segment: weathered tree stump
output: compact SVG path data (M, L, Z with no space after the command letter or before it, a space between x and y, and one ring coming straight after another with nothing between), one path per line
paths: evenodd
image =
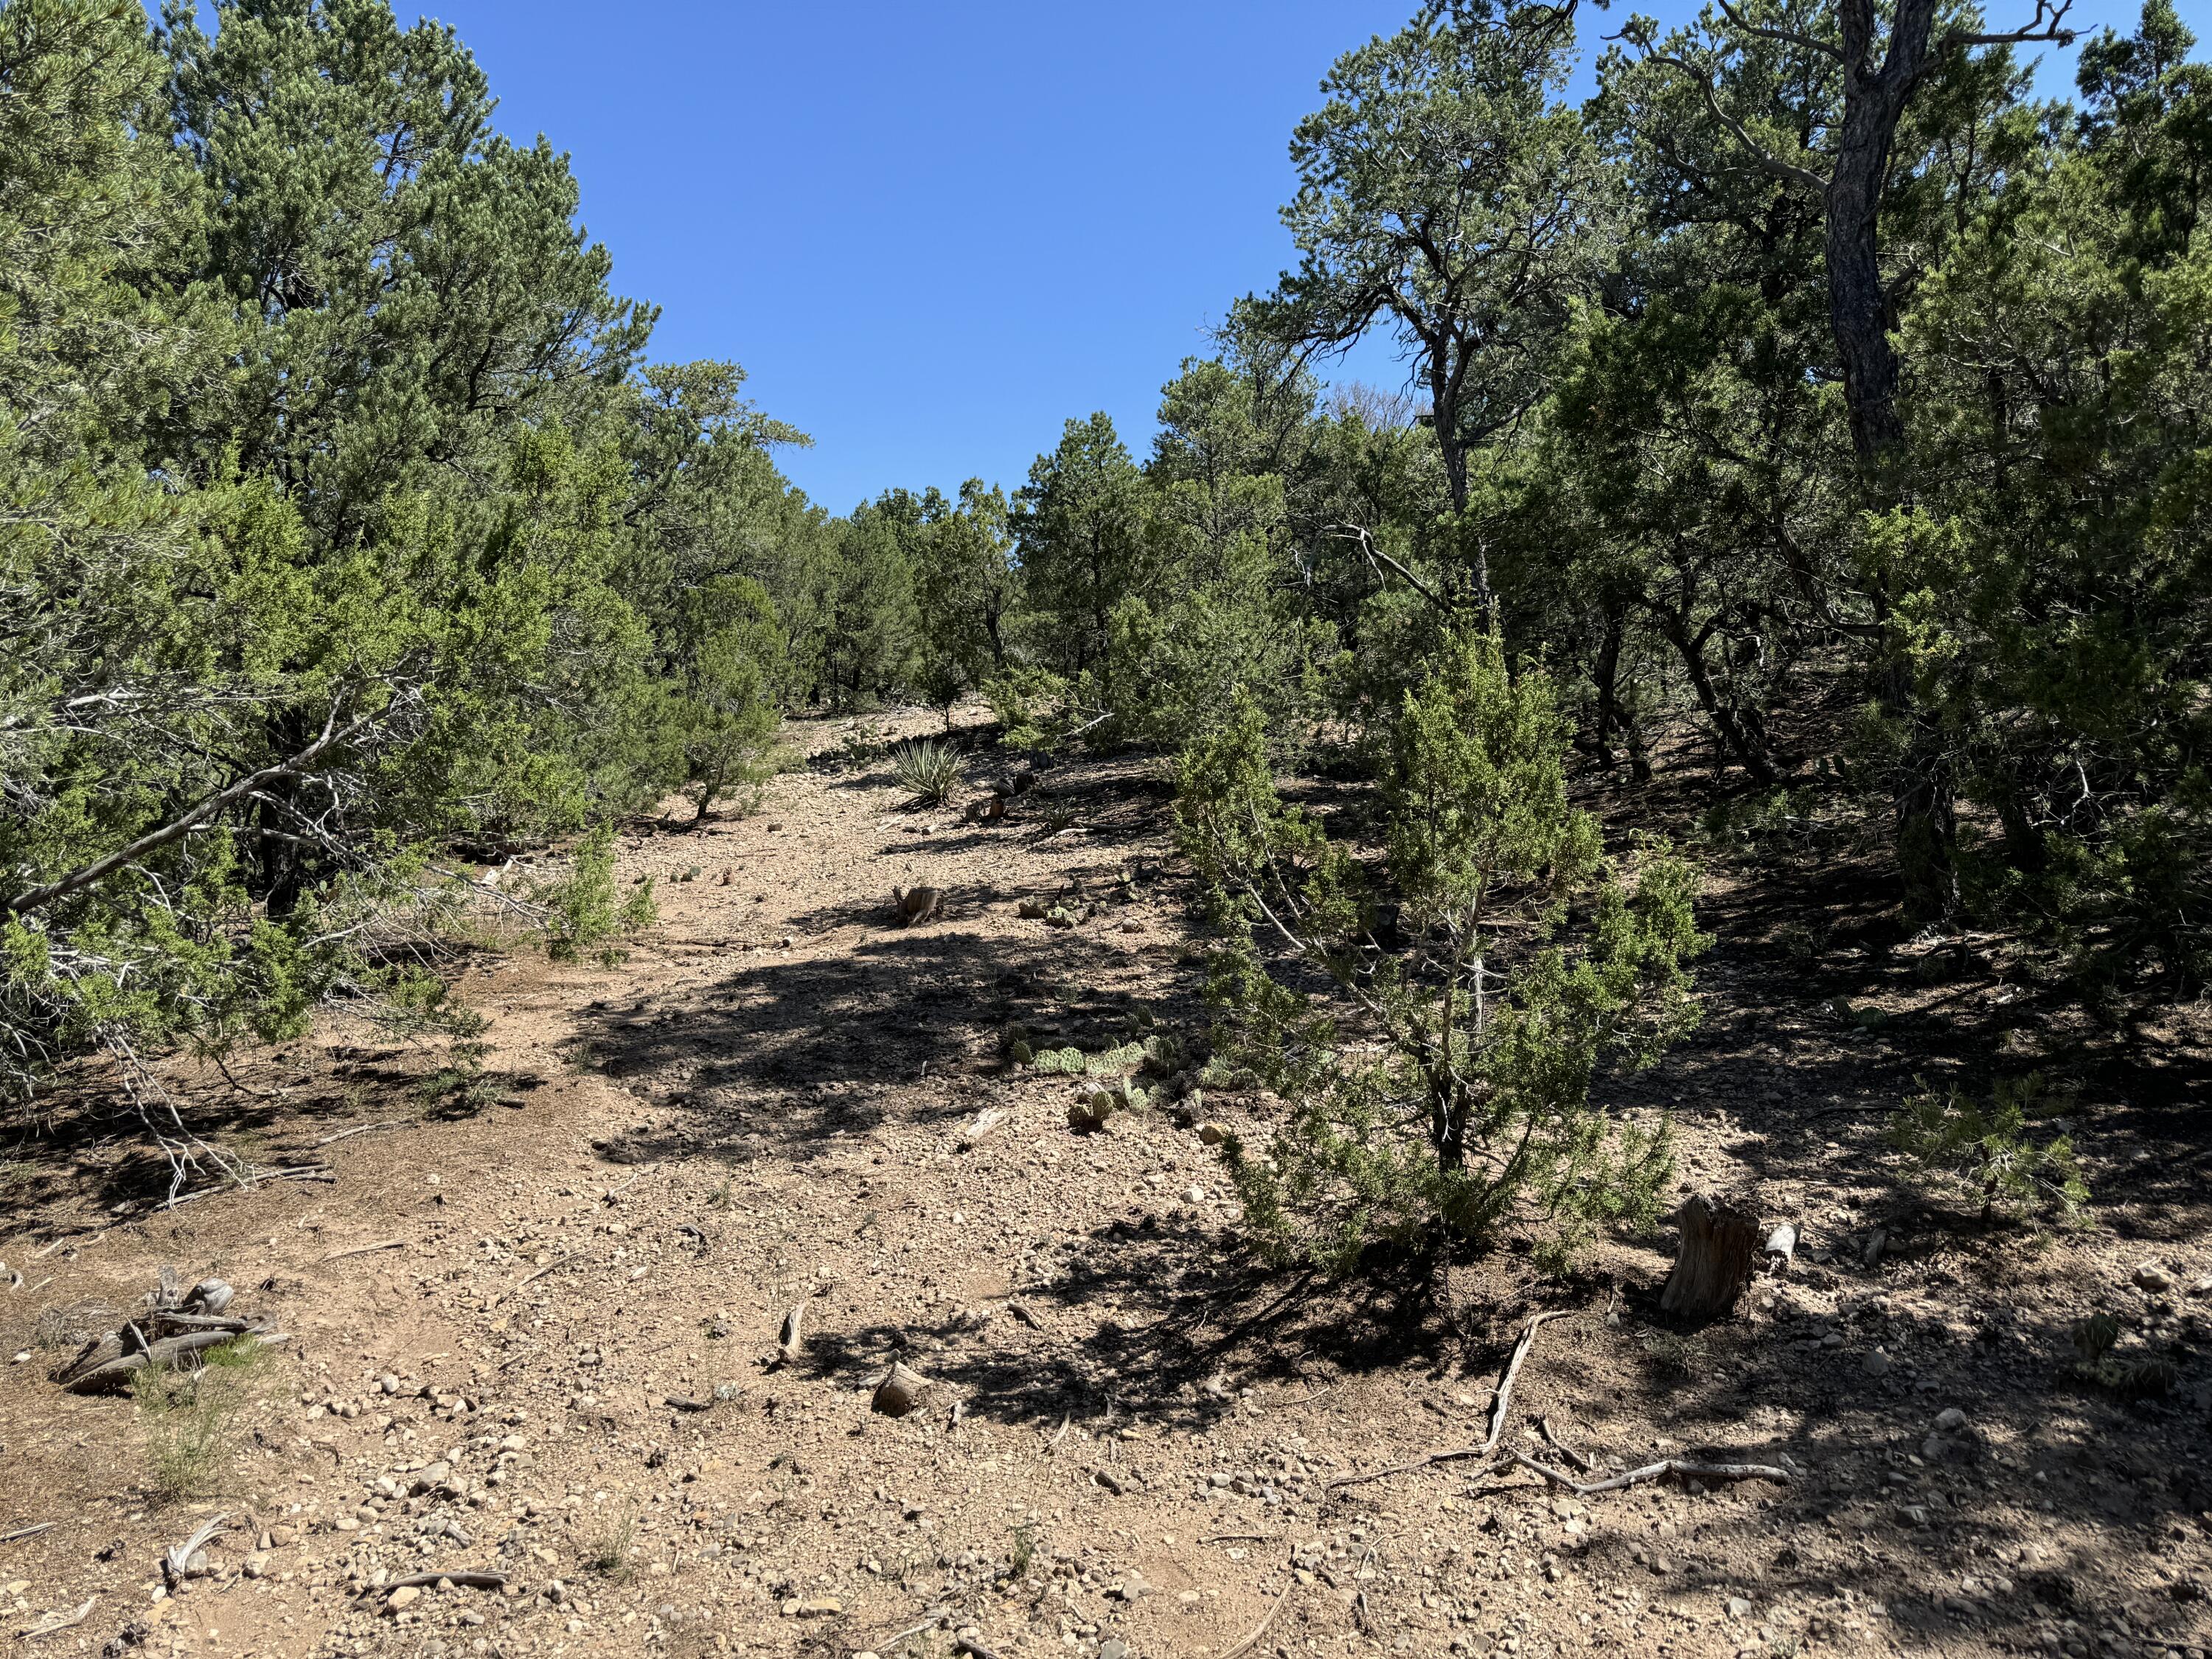
M1683 1204L1678 1216L1680 1231L1675 1260L1660 1300L1662 1310L1690 1317L1713 1317L1730 1311L1750 1280L1760 1240L1757 1212L1735 1200L1692 1194Z

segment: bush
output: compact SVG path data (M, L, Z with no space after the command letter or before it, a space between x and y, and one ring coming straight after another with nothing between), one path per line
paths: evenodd
M918 805L943 806L950 800L963 780L960 756L949 745L929 739L917 739L901 745L895 757L895 771L899 783Z
M185 1373L148 1367L133 1377L133 1394L144 1439L150 1493L158 1502L173 1503L205 1497L221 1487L238 1453L246 1413L256 1400L256 1376L269 1352L258 1340L249 1337L205 1350L198 1368Z
M623 951L611 941L651 925L657 916L650 878L628 901L619 901L613 876L614 829L604 823L589 832L578 845L570 872L565 878L540 890L538 898L548 907L547 951L555 960L573 961L593 946L601 963L611 966L623 958Z
M1690 869L1661 846L1643 848L1632 884L1602 854L1594 819L1567 806L1561 763L1566 736L1541 673L1510 674L1496 636L1468 631L1449 641L1395 725L1381 785L1398 945L1383 949L1383 910L1364 871L1305 813L1281 805L1268 774L1262 716L1248 699L1218 732L1181 757L1178 819L1230 943L1214 959L1208 994L1226 1016L1219 1065L1249 1070L1290 1109L1264 1157L1232 1138L1224 1146L1256 1242L1271 1256L1350 1269L1370 1244L1479 1239L1510 1218L1534 1230L1545 1260L1563 1263L1604 1223L1648 1224L1671 1168L1668 1127L1620 1124L1588 1099L1600 1063L1648 1064L1696 1019L1685 962L1705 945L1692 925ZM1333 980L1342 1000L1323 1006L1264 965L1255 933Z
M1935 1182L1964 1188L1979 1196L1984 1222L1999 1206L2022 1210L2052 1208L2069 1224L2080 1224L2090 1195L2069 1137L2062 1134L2039 1144L2027 1138L2027 1118L2060 1108L2039 1073L2021 1079L1997 1083L1986 1106L1955 1089L1942 1093L1924 1091L1910 1098L1887 1125L1887 1139Z

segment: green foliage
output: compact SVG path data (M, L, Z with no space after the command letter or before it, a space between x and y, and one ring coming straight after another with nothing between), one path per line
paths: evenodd
M1648 1220L1671 1167L1668 1130L1615 1122L1588 1097L1599 1064L1646 1065L1696 1020L1685 962L1704 946L1692 923L1690 869L1661 847L1643 848L1629 882L1601 852L1595 821L1566 805L1561 756L1565 735L1540 672L1510 673L1495 635L1465 631L1454 638L1403 708L1381 787L1388 851L1382 889L1311 816L1280 803L1268 772L1261 716L1249 702L1217 737L1187 751L1178 764L1182 834L1230 942L1212 964L1209 996L1231 1018L1224 1050L1285 1101L1289 1113L1264 1156L1229 1142L1229 1159L1255 1236L1269 1252L1349 1270L1369 1244L1483 1237L1507 1221L1527 1224L1570 1253L1604 1224ZM1268 969L1255 933L1334 979L1342 1000L1321 1002Z
M132 1391L148 1467L148 1491L157 1503L174 1504L211 1496L222 1488L242 1448L247 1417L262 1395L261 1376L270 1352L250 1335L201 1352L197 1366L184 1371L148 1366L132 1376Z
M568 873L544 888L537 896L548 910L547 951L555 960L574 961L590 951L602 964L612 966L624 958L617 940L651 925L657 917L650 878L625 899L621 896L614 876L615 834L611 824L600 824L586 834L574 850Z
M949 744L928 739L918 739L902 744L894 754L895 774L899 783L915 804L942 807L950 801L963 782L963 767L959 753Z
M2163 1353L2139 1352L2116 1356L2113 1352L2122 1333L2118 1320L2108 1311L2099 1311L2075 1322L2069 1334L2076 1355L2073 1368L2075 1376L2129 1398L2151 1398L2166 1395L2179 1379L2179 1368L2172 1357Z
M1956 1090L1914 1095L1888 1122L1887 1139L1930 1180L1965 1189L1979 1198L1984 1220L1998 1207L2031 1211L2051 1209L2067 1224L2081 1224L2090 1194L2069 1137L2062 1134L2039 1142L2029 1138L2029 1119L2063 1109L2039 1073L1996 1082L1986 1103Z

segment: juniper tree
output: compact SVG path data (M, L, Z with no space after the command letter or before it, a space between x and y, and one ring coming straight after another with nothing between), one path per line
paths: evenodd
M1562 767L1565 732L1541 672L1510 673L1495 634L1455 631L1405 704L1378 787L1385 855L1372 872L1308 812L1283 805L1270 778L1262 716L1252 703L1178 763L1178 822L1229 943L1212 966L1209 994L1225 1015L1230 1063L1248 1066L1285 1102L1285 1115L1264 1150L1231 1140L1227 1155L1255 1236L1270 1253L1347 1270L1370 1244L1481 1239L1509 1222L1532 1229L1547 1262L1564 1261L1607 1222L1650 1219L1670 1168L1668 1129L1621 1122L1589 1098L1601 1067L1647 1064L1696 1018L1686 963L1704 945L1692 923L1689 866L1656 845L1638 849L1627 873L1602 851L1596 822L1567 803ZM1271 963L1286 957L1329 975L1337 995L1318 998Z

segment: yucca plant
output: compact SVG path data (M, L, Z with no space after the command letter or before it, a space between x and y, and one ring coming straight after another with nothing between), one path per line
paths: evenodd
M941 806L948 802L962 781L962 769L958 754L949 745L926 738L902 744L894 757L897 781L918 805Z

